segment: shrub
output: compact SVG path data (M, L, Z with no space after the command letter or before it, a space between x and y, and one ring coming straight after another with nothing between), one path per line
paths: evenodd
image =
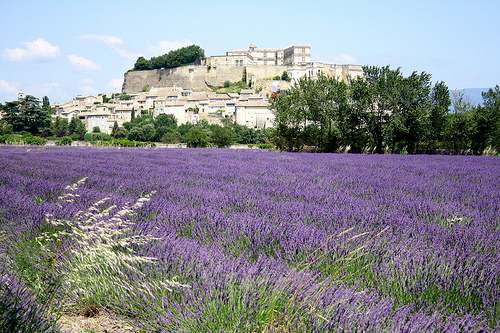
M287 71L284 71L281 77L282 80L290 82L291 81L291 77L289 75Z
M258 144L257 147L261 149L268 149L272 148L272 145L270 144Z
M133 141L126 139L114 139L116 140L112 140L111 143L116 146L125 147L143 147L147 146L147 143L142 142L138 141Z
M114 138L115 137L117 139L121 139L125 138L129 135L129 131L124 127L118 127L118 128L115 132Z
M11 134L12 134L12 125L10 124L0 124L0 135Z
M3 144L16 144L20 143L21 139L19 136L11 134L3 134L5 135L0 135L0 143Z
M229 88L231 86L231 82L227 80L224 82L224 88Z
M169 132L165 134L161 137L161 142L166 144L177 143L181 142L181 135L176 131L174 132Z
M93 134L91 133L86 133L84 136L84 141L88 142L92 142L93 140Z
M99 133L101 132L100 127L96 126L94 126L92 132L93 133Z
M74 133L69 136L71 137L73 141L80 141L81 137L81 135L77 133Z
M73 141L73 140L70 136L66 136L61 138L54 143L57 145L71 145Z
M22 142L23 140L24 144L31 145L43 145L49 140L40 137L34 136L33 136L30 134L26 134L22 136Z
M108 142L112 140L112 137L108 134L100 132L101 133L92 133L91 135L93 136L93 140L97 140L106 141Z

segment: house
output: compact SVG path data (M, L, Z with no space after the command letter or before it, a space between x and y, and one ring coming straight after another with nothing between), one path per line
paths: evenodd
M83 114L83 121L87 129L90 133L94 127L99 127L100 131L107 134L111 133L114 121L110 119L110 112L105 112L96 111L92 112L88 112Z
M242 125L252 128L264 128L273 127L274 115L269 108L269 102L266 100L262 101L255 101L241 102L236 105L234 114L236 123Z

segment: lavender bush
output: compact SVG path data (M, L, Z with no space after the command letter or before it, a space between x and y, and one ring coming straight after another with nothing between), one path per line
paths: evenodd
M137 329L154 332L326 332L500 332L500 304L500 161L498 157L301 154L199 149L163 149L64 147L31 149L2 146L0 153L0 227L7 238L0 250L8 265L9 272L28 285L41 300L45 286L60 285L59 302L70 291L73 304L93 304L127 317ZM114 266L90 250L95 241L104 246L110 258L126 258ZM91 231L103 226L115 231L102 234ZM122 216L126 222L115 227L109 224ZM85 230L95 238L85 244ZM98 258L99 265L86 265L91 258Z

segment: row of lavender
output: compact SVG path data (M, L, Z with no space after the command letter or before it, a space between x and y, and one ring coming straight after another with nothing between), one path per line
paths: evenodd
M48 213L59 219L71 219L103 198L108 198L109 206L121 207L153 192L151 198L130 217L134 234L150 236L154 241L135 245L136 253L156 261L136 263L134 270L126 267L117 275L131 286L130 291L91 285L93 301L134 319L134 325L147 331L224 331L266 332L271 331L420 332L424 331L467 332L500 330L500 210L500 159L495 157L429 156L392 156L270 153L261 151L128 149L108 149L64 147L34 149L2 147L0 151L0 226L10 241L3 244L2 252L12 257L20 250L8 244L27 244L44 230ZM58 199L66 187L85 177L85 182L78 188L74 201L61 207ZM175 278L184 285L171 291L144 287L150 281L170 281ZM44 272L43 264L35 262L36 268Z

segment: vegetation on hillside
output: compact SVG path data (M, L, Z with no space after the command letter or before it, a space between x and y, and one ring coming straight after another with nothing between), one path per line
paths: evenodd
M147 70L165 68L172 68L194 63L199 59L204 59L205 57L204 50L198 46L194 45L189 46L181 48L171 51L166 54L157 57L153 57L148 60L141 56L137 60L132 70L138 71L143 70Z

